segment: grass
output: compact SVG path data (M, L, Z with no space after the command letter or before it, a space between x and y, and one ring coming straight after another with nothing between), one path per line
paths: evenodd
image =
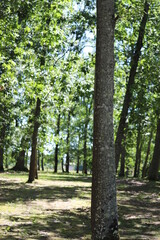
M0 175L0 240L13 240L17 239L22 240L63 240L67 239L82 240L91 240L90 217L91 176L86 177L81 175L67 174L39 173L39 179L32 184L26 184L28 176L23 173L4 173ZM118 198L119 220L120 235L123 240L135 239L156 240L160 239L160 198L159 194L160 186L159 182L154 183L146 181L140 181L133 179L117 179Z

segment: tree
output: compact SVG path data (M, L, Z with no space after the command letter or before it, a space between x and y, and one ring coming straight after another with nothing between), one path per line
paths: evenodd
M128 111L132 98L133 85L135 81L135 77L141 52L141 49L143 45L143 41L145 30L145 28L148 16L149 5L147 1L145 1L144 10L144 14L140 25L139 34L135 49L134 53L131 60L131 65L129 78L126 89L126 94L125 94L123 106L121 114L118 128L115 143L115 151L116 167L117 170L119 162L121 152L121 148L122 140L124 136L124 132L126 120L128 113Z
M37 98L36 105L35 113L34 118L34 127L32 137L32 149L30 163L29 178L27 182L30 183L32 183L35 179L37 176L37 141L38 133L38 129L40 125L39 121L40 111L41 102L39 98Z
M115 24L114 13L114 1L108 0L104 1L100 0L97 3L97 33L96 56L95 90L94 95L94 130L93 153L93 162L92 193L91 219L92 223L92 240L104 240L119 239L118 232L117 210L116 199L116 191L115 168L114 140L113 133L113 109L114 67L114 28Z
M154 151L153 156L149 170L149 177L148 175L149 180L158 180L158 173L160 165L160 116L157 121L157 129L155 143Z

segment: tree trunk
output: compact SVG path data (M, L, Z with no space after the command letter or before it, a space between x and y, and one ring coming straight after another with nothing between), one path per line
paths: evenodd
M44 156L42 152L41 164L41 168L43 172L44 170Z
M83 173L86 174L87 174L87 130L88 124L88 120L87 118L85 122L84 135L84 139L83 154L84 159L83 162ZM87 117L88 119L88 116Z
M121 153L121 164L120 168L119 177L124 177L125 175L125 157L126 153L125 146L123 143Z
M139 124L137 138L136 154L136 158L134 172L134 177L138 177L138 167L140 159L139 160L140 154L140 148L141 134L141 129Z
M38 160L37 158L38 162L37 163L38 167L38 171L40 171L40 151L38 149Z
M25 150L24 149L20 151L18 156L16 164L11 170L17 171L21 171L28 172L28 170L26 166L25 165Z
M128 124L126 124L126 126L124 136L122 147L121 152L121 164L120 168L119 177L124 177L125 175L125 164L126 150L126 137L128 129Z
M16 160L17 160L16 163L16 164L11 170L17 171L21 171L28 172L28 170L26 166L25 165L25 153L26 151L24 149L25 138L23 137L22 136L21 143L21 149Z
M157 129L155 143L154 151L153 156L149 170L149 177L148 175L149 180L153 180L154 181L158 180L158 173L160 165L160 118L158 118L157 125Z
M148 144L147 151L144 164L142 172L142 178L146 177L147 173L147 165L150 152L151 142L152 140L153 130L152 128L150 135Z
M69 155L70 145L69 147L70 143L70 111L68 114L68 118L67 133L67 148L66 163L66 172L69 173L69 169L70 159L70 153Z
M6 126L3 124L2 126L0 138L0 172L4 172L4 140L5 136Z
M4 149L2 145L0 148L0 172L4 172L3 159L4 161Z
M40 108L41 102L39 98L37 98L36 108L35 112L34 121L34 128L32 138L32 149L31 154L30 165L29 176L28 183L32 183L35 179L37 176L37 141L38 133L38 129L40 125L39 121L40 113Z
M79 150L80 144L80 131L78 135L78 140L77 153L77 160L76 173L79 173L79 169L80 159L80 148Z
M58 167L58 155L59 147L59 143L56 143L55 152L55 161L54 172L57 173ZM60 114L58 114L57 127L56 136L59 137L60 127Z
M143 146L142 141L139 148L139 157L137 158L139 158L137 172L137 177L141 176L140 175L140 170L141 162L141 158L142 146Z
M62 173L66 172L64 170L64 161L62 157Z
M117 210L116 197L115 163L115 151L114 147L113 124L113 111L114 67L114 27L115 23L114 16L114 0L99 0L97 3L97 32L96 55L96 67L94 101L94 120L93 155L93 164L92 187L92 201L91 210L92 232L92 240L112 240L119 239L118 232Z
M124 136L124 131L126 120L128 114L128 110L131 102L132 96L132 90L135 80L136 71L138 66L138 62L140 57L141 51L141 49L143 45L143 41L145 30L145 28L148 16L149 5L146 0L145 2L144 9L144 15L141 22L139 32L139 34L135 50L135 52L132 57L131 62L131 66L129 78L126 88L126 94L125 94L123 106L120 118L119 126L118 129L115 142L115 152L116 170L118 167L121 151L121 148L122 140Z

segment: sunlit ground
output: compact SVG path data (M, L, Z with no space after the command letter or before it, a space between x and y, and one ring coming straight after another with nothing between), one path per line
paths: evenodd
M27 174L17 174L5 173L0 175L0 240L13 240L17 239L22 240L33 240L37 239L42 240L62 240L66 239L85 240L91 240L90 217L91 176L86 177L79 175L44 173L39 174L39 180L37 180L32 184L26 184L27 178ZM148 183L147 181L127 180L121 180L117 179L119 215L119 224L121 239L129 240L130 239L143 239L148 240L155 239L160 239L160 183Z

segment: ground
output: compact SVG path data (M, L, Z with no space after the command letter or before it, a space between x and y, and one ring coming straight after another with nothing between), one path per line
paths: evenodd
M32 184L26 184L27 178L27 174L21 173L16 174L10 173L2 173L0 176L0 240L13 240L17 239L22 240L63 240L67 239L82 240L91 240L90 217L91 177L69 174L63 174L43 173L39 174L39 179ZM156 240L160 239L160 182L139 181L134 179L117 179L119 223L119 230L121 238L127 240L134 239Z

